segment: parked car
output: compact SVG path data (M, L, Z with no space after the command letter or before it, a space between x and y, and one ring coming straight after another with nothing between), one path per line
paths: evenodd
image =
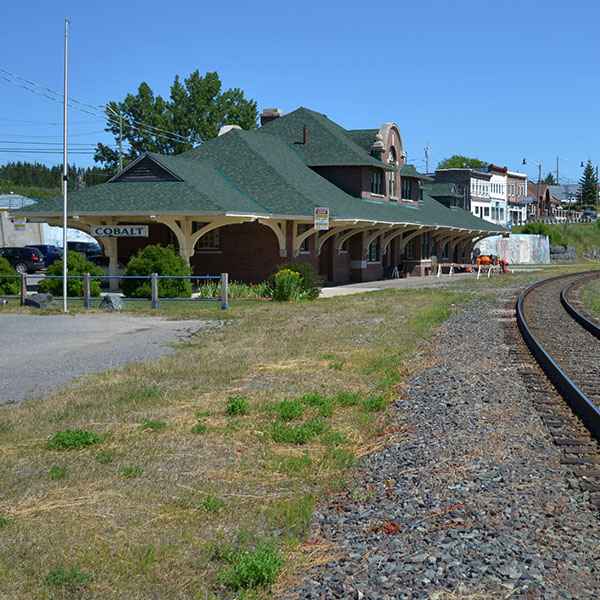
M86 257L86 260L104 269L105 275L108 276L109 274L109 257L101 255L94 255ZM118 262L118 268L117 275L121 276L126 268L122 263ZM109 279L104 279L99 282L102 288L109 287Z
M45 268L45 263L38 249L26 247L1 247L0 253L18 273L22 274L34 272Z
M63 252L62 248L53 245L43 244L35 244L31 245L27 245L26 247L38 249L42 255L42 257L45 263L46 267L50 266L52 264L57 260L62 259Z
M71 241L67 241L67 247L68 251L72 251L77 252L81 254L87 258L93 255L101 255L102 251L100 247L97 243L91 242Z

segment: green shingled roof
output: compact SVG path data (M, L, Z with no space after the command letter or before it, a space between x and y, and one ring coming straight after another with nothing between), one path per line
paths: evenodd
M180 177L183 181L150 181L108 182L69 195L69 213L74 214L134 215L189 214L205 215L234 214L312 219L315 207L329 207L332 220L340 219L453 227L490 232L504 232L503 228L478 218L462 209L449 209L431 197L425 189L423 202L413 205L358 198L348 194L306 165L308 161L324 164L316 158L337 139L342 148L334 151L350 160L353 155L365 165L376 164L383 166L352 141L345 130L317 113L302 108L257 130L251 131L233 130L179 156L148 155L154 160ZM21 212L39 216L55 216L62 212L62 199L58 198L24 208ZM309 128L309 144L296 144L285 132L295 132L297 124L305 122ZM289 117L292 125L273 127L276 122L285 123Z

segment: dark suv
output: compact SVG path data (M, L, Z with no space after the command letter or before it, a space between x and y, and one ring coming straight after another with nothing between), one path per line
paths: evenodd
M10 265L20 274L31 273L45 268L45 263L38 249L26 247L4 247L0 249L0 255L7 259Z
M77 252L81 254L86 258L93 255L101 255L102 251L100 247L97 243L91 242L71 241L67 241L67 247L68 251L72 251Z
M25 247L33 248L39 250L46 265L49 266L57 260L62 259L63 252L62 248L58 247L54 245L44 244L36 244L32 245L28 245Z

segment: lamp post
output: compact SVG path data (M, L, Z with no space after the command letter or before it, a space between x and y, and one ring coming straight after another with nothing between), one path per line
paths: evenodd
M542 165L533 160L529 158L523 158L522 164L526 166L528 160L539 168L538 187L538 204L540 213L542 209L542 204L541 183ZM537 215L540 216L542 215Z

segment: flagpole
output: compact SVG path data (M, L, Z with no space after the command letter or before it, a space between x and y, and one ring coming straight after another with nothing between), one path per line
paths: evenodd
M67 192L68 170L67 133L67 125L68 113L67 109L68 103L68 80L67 76L68 70L68 32L69 18L65 19L65 41L64 64L64 111L63 122L64 126L63 131L63 173L62 177L63 199L63 312L68 312L67 301L67 257L68 253L67 244Z

